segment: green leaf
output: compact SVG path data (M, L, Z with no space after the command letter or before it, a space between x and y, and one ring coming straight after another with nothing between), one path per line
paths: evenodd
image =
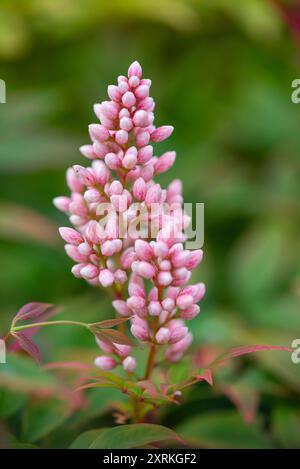
M29 442L34 442L45 436L63 423L70 415L70 408L66 402L54 398L36 402L36 400L27 405L23 428L23 439Z
M273 417L272 427L274 435L278 440L281 445L285 448L300 448L300 411L297 412L295 409L287 407L280 407L275 410Z
M184 361L177 362L171 365L168 369L168 374L169 380L171 384L176 384L181 382L184 381L190 377L192 365L190 361L186 360L182 360Z
M26 401L26 395L19 393L12 392L11 389L9 392L1 389L0 394L0 415L4 418L6 418L14 414L19 410L22 408Z
M119 402L125 400L125 395L119 392L121 391L116 389L106 388L99 389L91 389L86 392L87 403L86 406L78 410L72 417L72 423L75 425L81 425L104 414L109 408L111 403L115 400Z
M229 412L196 415L177 427L177 429L183 438L187 440L189 444L207 448L232 448L236 449L241 448L271 448L272 444L266 435L262 431L257 421L250 424L245 424L241 416L235 412L227 411Z
M9 353L7 356L7 363L0 366L0 383L1 387L22 393L28 393L39 390L55 391L58 385L54 376L38 367L32 360L26 357Z
M91 445L89 449L127 449L149 444L150 443L160 441L174 440L182 442L179 436L172 430L163 426L151 424L130 424L111 428L106 430L99 435Z
M89 448L92 443L100 436L102 432L106 430L106 428L101 428L103 429L96 429L87 431L79 435L73 442L70 446L69 448L72 449L85 449Z

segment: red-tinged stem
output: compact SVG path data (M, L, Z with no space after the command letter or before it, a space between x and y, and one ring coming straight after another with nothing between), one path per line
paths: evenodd
M152 344L150 348L148 357L147 361L146 370L144 378L146 380L150 379L152 371L154 367L155 363L155 358L156 348L154 344Z

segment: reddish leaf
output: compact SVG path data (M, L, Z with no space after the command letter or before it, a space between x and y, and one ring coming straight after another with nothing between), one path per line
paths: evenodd
M40 319L46 312L48 317L49 314L55 314L56 310L56 308L51 304L41 303L37 302L33 302L31 303L25 304L24 306L20 308L14 319L14 323L21 320L29 320L29 319L33 320Z
M213 378L212 371L210 369L206 369L202 374L196 376L197 380L199 381L203 381L203 380L207 382L208 384L212 386L213 384Z
M41 356L39 348L24 334L22 332L18 332L12 334L18 342L18 343L23 350L29 355L39 364L41 364Z
M263 345L251 345L249 346L243 346L234 348L217 358L211 363L210 368L215 368L224 365L224 362L237 357L251 353L262 351L275 350L287 351L292 352L292 349L288 347L277 346Z
M118 388L118 385L109 381L100 381L102 382L97 381L99 382L90 383L82 385L78 387L73 391L76 392L88 389L100 387L99 388L103 387Z
M113 343L125 345L133 346L133 342L124 334L119 331L118 331L111 329L103 330L99 330L92 328L91 330L99 339L109 343Z
M51 362L47 364L46 364L44 368L49 370L62 369L72 370L77 371L82 371L91 370L94 368L90 365L85 363L73 361L74 362Z
M221 391L227 396L240 413L246 423L251 423L254 419L256 415L259 401L259 396L256 390L251 388L246 384L240 386L237 384L223 384L221 387Z
M96 323L93 324L93 327L98 327L102 329L111 328L118 325L126 322L127 320L128 322L129 317L122 317L124 318L119 318L106 320Z

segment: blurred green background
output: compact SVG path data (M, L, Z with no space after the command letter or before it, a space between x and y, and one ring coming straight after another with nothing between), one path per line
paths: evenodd
M299 249L300 207L300 106L291 102L291 82L300 76L297 36L283 17L292 2L284 2L287 10L280 10L277 3L264 0L170 0L63 0L2 0L0 6L0 78L7 82L7 103L0 106L0 309L0 330L5 333L16 310L28 301L52 302L64 307L61 317L94 320L112 316L109 303L104 296L70 274L71 262L66 256L57 233L58 226L67 224L66 218L52 206L53 196L67 194L64 173L69 164L85 162L77 150L80 145L88 142L87 125L95 120L91 105L106 98L106 87L136 59L142 64L145 76L152 79L152 95L156 102L156 125L171 124L175 126L173 137L159 146L160 150L177 149L177 164L159 181L164 185L175 177L182 177L186 202L205 202L205 259L193 279L207 283L207 295L202 304L202 314L191 323L200 364L215 350L222 351L232 346L258 343L289 346L300 334L300 272ZM263 352L247 359L242 359L218 375L214 390L200 383L185 398L181 407L162 412L161 421L198 445L212 447L300 447L300 365L292 364L290 354L283 352ZM51 421L45 424L43 410L32 407L32 391L17 388L19 363L8 378L2 377L3 389L0 396L0 411L4 419L0 427L23 443L37 443L43 447L67 446L79 431L114 422L105 408L112 394L90 394L88 403L73 415L47 406ZM73 359L91 360L98 352L90 337L70 328L39 333L38 338L45 361ZM254 422L246 427L234 406L238 408L243 417ZM14 391L15 401L8 399L7 389Z

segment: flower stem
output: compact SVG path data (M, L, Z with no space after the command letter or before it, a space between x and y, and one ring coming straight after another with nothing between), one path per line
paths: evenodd
M87 328L88 330L90 325L82 322L65 320L60 320L62 321L51 321L34 323L18 326L16 326L12 327L11 332L15 332L35 327L41 327L55 325L75 325Z
M150 348L147 362L145 375L144 378L146 380L150 378L155 362L155 358L156 348L154 344L152 344Z

